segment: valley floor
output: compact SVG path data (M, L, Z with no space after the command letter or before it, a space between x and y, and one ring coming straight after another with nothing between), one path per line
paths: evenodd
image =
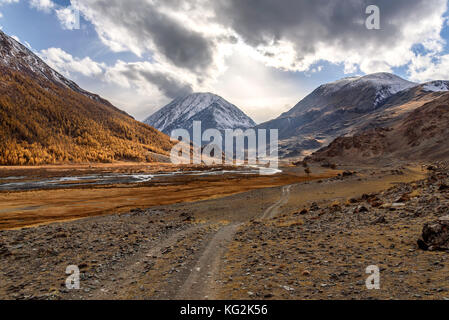
M313 175L309 177L302 173L285 173L266 176L260 175L257 169L248 174L245 168L207 167L195 167L191 168L179 167L127 166L114 167L75 167L11 168L0 170L0 230L9 230L89 217L125 213L137 208L148 208L156 206L192 202L223 197L248 191L328 178L336 175L337 171L320 169Z
M300 168L285 168L285 174L293 180L263 181L252 180L259 187L227 193L222 185L217 185L212 199L176 204L152 205L151 209L135 209L125 213L94 217L18 230L0 230L0 298L7 299L279 299L449 299L448 254L444 253L420 251L416 244L424 224L446 214L449 206L449 193L437 190L440 184L449 182L447 171L440 172L431 179L423 180L427 173L419 167L394 167L358 168L356 173L337 177L333 174L305 181ZM65 287L66 269L70 265L78 265L81 271L81 290L69 290ZM375 264L381 269L381 290L367 290L365 268ZM245 185L244 179L231 181L228 185Z

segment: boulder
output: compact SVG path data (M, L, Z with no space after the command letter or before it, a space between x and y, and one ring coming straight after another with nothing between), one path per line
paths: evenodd
M421 249L425 250L436 251L449 251L449 216L445 216L438 219L437 221L425 224L423 228L422 239L418 240L418 245Z

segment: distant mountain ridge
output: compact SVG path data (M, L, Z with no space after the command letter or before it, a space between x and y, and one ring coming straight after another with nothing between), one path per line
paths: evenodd
M237 107L219 96L211 93L194 93L187 96L176 99L146 119L145 123L169 135L171 134L172 130L179 129L185 129L191 132L194 121L202 121L202 130L213 129L223 130L228 129L247 129L256 126L256 123Z
M441 96L429 102L409 113L406 117L399 119L388 128L378 128L361 131L352 136L338 138L328 146L314 153L308 160L353 163L371 161L382 161L395 159L406 160L447 160L449 156L449 149L447 141L449 140L449 93L446 92Z
M288 158L306 156L329 145L336 139L359 138L370 146L372 137L382 141L386 132L395 132L400 136L404 136L403 131L394 131L416 114L436 123L432 128L424 127L422 132L439 132L442 123L427 113L420 113L424 108L439 100L443 106L449 90L449 81L438 80L420 84L411 82L389 73L379 73L358 77L347 78L320 86L291 109L276 119L258 125L237 107L213 93L196 93L176 99L145 120L146 124L137 121L99 96L83 89L51 68L25 46L0 31L0 164L31 164L71 162L130 160L135 161L153 161L155 154L167 156L172 145L168 137L154 128L170 134L172 130L182 128L191 131L194 121L201 121L203 130L212 128L220 130L231 129L278 129L280 140L280 156ZM444 118L445 109L440 106L434 111ZM430 139L420 142L420 146L433 145ZM413 124L420 127L419 117L415 116ZM332 146L332 153L338 153L336 141ZM394 137L390 137L387 144L394 145ZM353 150L360 150L357 142ZM408 131L412 130L413 126L408 126Z
M26 47L0 31L0 165L27 165L89 162L136 161L154 161L158 159L166 159L172 147L169 137L149 126L137 121L102 98L84 90L52 69Z
M343 107L360 111L374 109L391 96L399 92L416 86L417 84L403 79L395 75L386 73L377 73L359 77L345 78L341 80L327 84L321 86L310 95L300 102L288 112L282 115L280 118L296 116L318 109L326 111L332 111L332 109ZM354 97L353 91L359 91L358 97ZM323 97L330 100L323 100Z
M320 86L289 111L283 114L278 118L259 125L258 128L267 129L279 129L280 144L281 148L280 153L283 157L291 157L306 156L319 149L329 144L337 137L350 135L365 129L387 125L442 94L449 86L446 81L437 81L421 84L411 82L389 73L377 73L359 77L347 78Z

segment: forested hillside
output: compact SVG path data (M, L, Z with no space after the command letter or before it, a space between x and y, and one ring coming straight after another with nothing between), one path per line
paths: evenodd
M31 165L76 162L110 162L119 160L130 161L152 161L151 152L162 154L168 154L171 147L169 137L149 126L134 120L130 117L103 100L97 100L57 84L41 77L36 77L0 66L0 165Z

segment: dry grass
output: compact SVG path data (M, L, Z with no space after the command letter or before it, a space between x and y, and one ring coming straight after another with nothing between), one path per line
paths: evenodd
M147 208L156 206L215 199L252 190L279 186L301 182L301 177L287 175L270 176L242 177L237 176L197 178L188 177L168 185L152 185L131 187L127 186L113 186L84 189L49 190L7 193L0 193L1 212L0 225L0 230L28 227L60 221L68 221L93 216L97 216L118 213L124 213L136 208Z

